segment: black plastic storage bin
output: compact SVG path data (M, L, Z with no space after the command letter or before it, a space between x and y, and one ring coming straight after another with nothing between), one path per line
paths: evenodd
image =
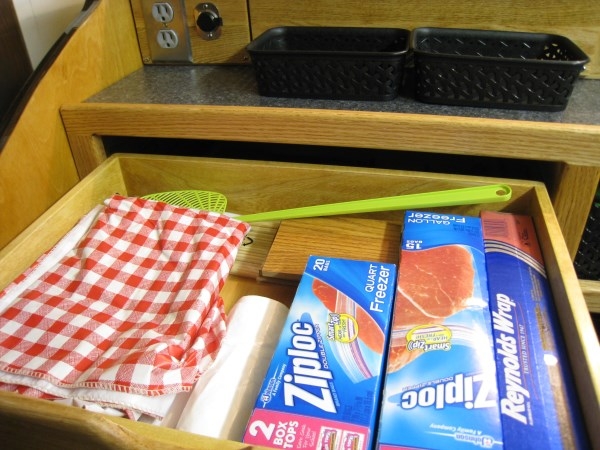
M418 28L413 31L411 45L414 52L415 74L415 98L421 102L454 105L550 111L565 110L575 82L589 59L586 54L567 38L561 36L535 33L439 28Z
M280 27L268 30L250 43L247 47L255 72L259 94L265 96L326 99L365 100L390 100L398 95L403 79L405 58L409 48L410 30L383 28L334 27Z
M598 190L588 218L586 224L574 262L575 269L579 279L596 280L600 281L600 190Z

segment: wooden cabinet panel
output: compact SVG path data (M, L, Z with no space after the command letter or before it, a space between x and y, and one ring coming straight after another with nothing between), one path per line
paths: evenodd
M15 124L9 135L0 140L0 249L4 246L59 198L79 181L68 140L59 113L59 107L66 102L78 102L103 89L141 66L129 6L120 0L103 0L93 3L86 12L81 15L78 28L70 30L62 51L40 75L39 83L30 86L31 94L24 105L24 110L13 118Z

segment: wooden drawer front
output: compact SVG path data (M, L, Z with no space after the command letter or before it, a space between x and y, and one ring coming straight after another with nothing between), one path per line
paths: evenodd
M199 189L221 192L228 198L228 212L244 213L349 200L447 189L501 182L507 183L513 188L513 197L509 202L436 209L467 215L477 215L483 208L532 215L536 225L562 327L568 337L566 343L588 429L600 429L599 348L591 320L544 184L533 182L373 169L301 164L181 157L126 155L114 155L83 180L0 253L0 289L5 286L70 229L83 214L112 194L139 196L166 190ZM120 419L115 419L12 394L0 393L0 432L22 442L40 443L41 436L30 433L30 429L44 430L43 442L71 443L74 438L114 448L133 448L144 445L148 448L163 448L166 443L178 445L182 448L249 448L240 443L224 442L163 428ZM221 293L229 307L241 294L254 293L292 298L293 288L264 284L252 279L231 276ZM383 220L397 225L402 223L403 212L361 214L364 218Z

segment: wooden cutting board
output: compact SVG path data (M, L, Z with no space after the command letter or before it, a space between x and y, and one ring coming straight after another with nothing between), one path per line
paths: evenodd
M262 267L261 275L265 278L284 280L298 280L301 276L306 265L307 258L312 255L384 262L397 264L399 259L400 243L402 226L379 220L339 217L299 219L282 221Z

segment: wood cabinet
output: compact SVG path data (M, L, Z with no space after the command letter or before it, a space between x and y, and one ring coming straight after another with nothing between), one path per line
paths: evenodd
M566 112L542 116L534 114L502 114L499 110L415 107L413 102L361 106L318 103L270 102L263 98L242 96L236 104L232 91L239 95L239 86L231 86L215 77L190 70L180 84L164 74L160 86L151 83L155 73L143 70L153 66L144 46L145 32L140 0L132 0L130 6L107 0L92 2L70 33L68 43L39 83L10 140L4 140L0 162L3 207L1 213L0 248L105 157L102 134L134 135L318 145L420 152L432 155L465 155L551 162L542 168L571 256L575 255L600 175L600 114L597 106L599 90L595 66L600 40L600 27L593 20L600 7L595 1L580 1L552 6L530 1L527 8L514 4L475 6L468 2L427 2L427 7L415 2L381 2L367 6L354 2L250 2L247 8L232 0L217 3L225 29L217 40L202 40L193 21L195 2L184 0L188 30L193 50L195 64L215 63L235 69L248 66L244 48L251 38L272 25L283 24L414 26L433 25L479 26L562 33L571 38L591 56L578 98L572 100ZM116 96L86 102L90 97L135 71L143 71L134 90L114 91ZM245 78L246 92L252 88L252 80ZM61 120L65 121L69 138L68 142ZM55 117L59 107L63 110L62 118ZM160 134L156 130L156 123L162 123ZM39 150L51 146L52 152Z
M600 179L600 114L596 105L600 83L591 80L579 98L587 105L570 107L571 114L503 114L457 108L418 108L398 102L393 105L372 105L364 109L359 106L316 102L300 104L292 101L285 103L253 99L247 102L245 93L226 83L215 83L220 74L205 82L210 75L192 72L178 85L174 78L163 78L162 85L152 84L153 72L136 79L138 83L152 87L123 101L123 93L137 92L123 89L94 102L63 105L63 116L80 176L86 174L106 156L99 136L121 134L129 136L157 136L155 123L163 123L161 137L268 142L412 151L434 154L449 154L512 158L516 164L524 160L552 162L552 166L539 170L548 172L546 179L571 256L575 256L596 188ZM459 1L401 2L384 1L368 5L355 1L329 1L277 2L254 0L247 4L238 0L226 0L214 3L224 21L219 39L205 40L196 27L194 10L199 3L185 0L184 6L193 64L250 63L244 49L250 40L270 27L285 25L418 27L435 26L514 30L562 34L570 38L591 57L583 77L594 80L600 77L595 56L600 52L600 25L593 19L600 14L600 6L595 1L585 0L549 7L546 2L476 3ZM147 25L142 12L143 0L131 0L133 15L144 63L155 64L147 45ZM239 102L227 102L228 90L240 94ZM282 106L276 112L270 106Z
M600 359L598 343L572 263L600 176L600 83L597 59L600 54L600 3L591 0L551 4L537 2L474 2L309 2L225 1L216 3L224 19L221 38L207 41L197 36L192 16L197 3L184 0L193 58L188 64L156 64L149 56L139 1L101 0L89 2L63 48L26 100L11 132L0 145L0 288L5 285L62 235L84 211L113 191L138 195L159 190L199 187L224 191L238 212L302 205L318 181L320 200L336 200L480 184L489 180L485 177L456 175L453 170L465 156L485 163L497 161L522 162L542 174L546 185L533 180L519 181L510 167L500 176L510 179L516 195L503 209L532 215L538 228L553 291L567 339L570 361L589 430L599 429L600 376L596 362ZM268 27L285 24L401 26L409 28L425 25L522 29L562 34L571 38L592 58L566 112L545 114L459 108L429 108L407 98L378 103L282 100L258 97L244 46ZM223 442L132 422L115 420L12 395L1 395L0 400L3 434L33 442L75 442L79 439L114 448L137 446L157 448L176 444L181 447L248 448L241 443ZM205 154L210 142L232 147L239 143L238 155L247 160L261 159L260 144L273 145L306 164L136 155L110 157L110 138L142 139L150 153L156 151L155 145L186 140ZM224 289L230 305L240 295L259 290L289 299L293 292L233 276ZM407 171L402 162L389 169L384 168L391 154L405 161L418 155L451 161L441 173ZM585 282L588 305L598 305L598 282ZM357 157L328 161L328 151ZM454 211L477 214L483 205ZM39 426L45 434L32 434L30 429ZM356 179L363 180L368 188L358 189ZM396 218L378 216L379 220L390 221ZM381 156L384 163L370 163ZM339 161L353 162L341 168ZM312 148L310 157L302 152Z
M78 182L79 178L66 134L59 113L60 106L66 102L82 101L142 66L141 59L130 8L127 2L113 1L95 1L83 12L57 44L62 50L57 54L48 54L50 60L43 62L33 75L35 83L21 99L18 115L11 119L12 124L0 141L0 248L5 245Z
M114 193L138 196L165 191L198 188L220 192L228 198L228 211L243 213L302 206L311 198L323 203L474 186L506 180L405 171L338 166L213 158L117 154L107 159L45 213L22 234L0 252L0 290L20 273L50 246L64 235L85 213ZM600 357L600 351L589 315L544 184L538 182L510 180L513 196L508 202L444 208L444 210L467 215L476 215L483 209L499 210L532 215L538 232L554 299L563 329L567 330L565 342L588 430L596 430L600 425L600 367L595 363ZM220 441L179 431L117 418L107 417L75 408L0 392L0 430L11 444L37 446L42 444L59 448L85 441L87 446L107 448L250 448L242 443ZM249 278L230 275L221 294L228 308L243 295L259 293L288 303L293 296L294 287L265 283ZM401 214L393 211L385 213L371 213L360 216L390 224L401 224ZM40 434L31 430L44 430Z

